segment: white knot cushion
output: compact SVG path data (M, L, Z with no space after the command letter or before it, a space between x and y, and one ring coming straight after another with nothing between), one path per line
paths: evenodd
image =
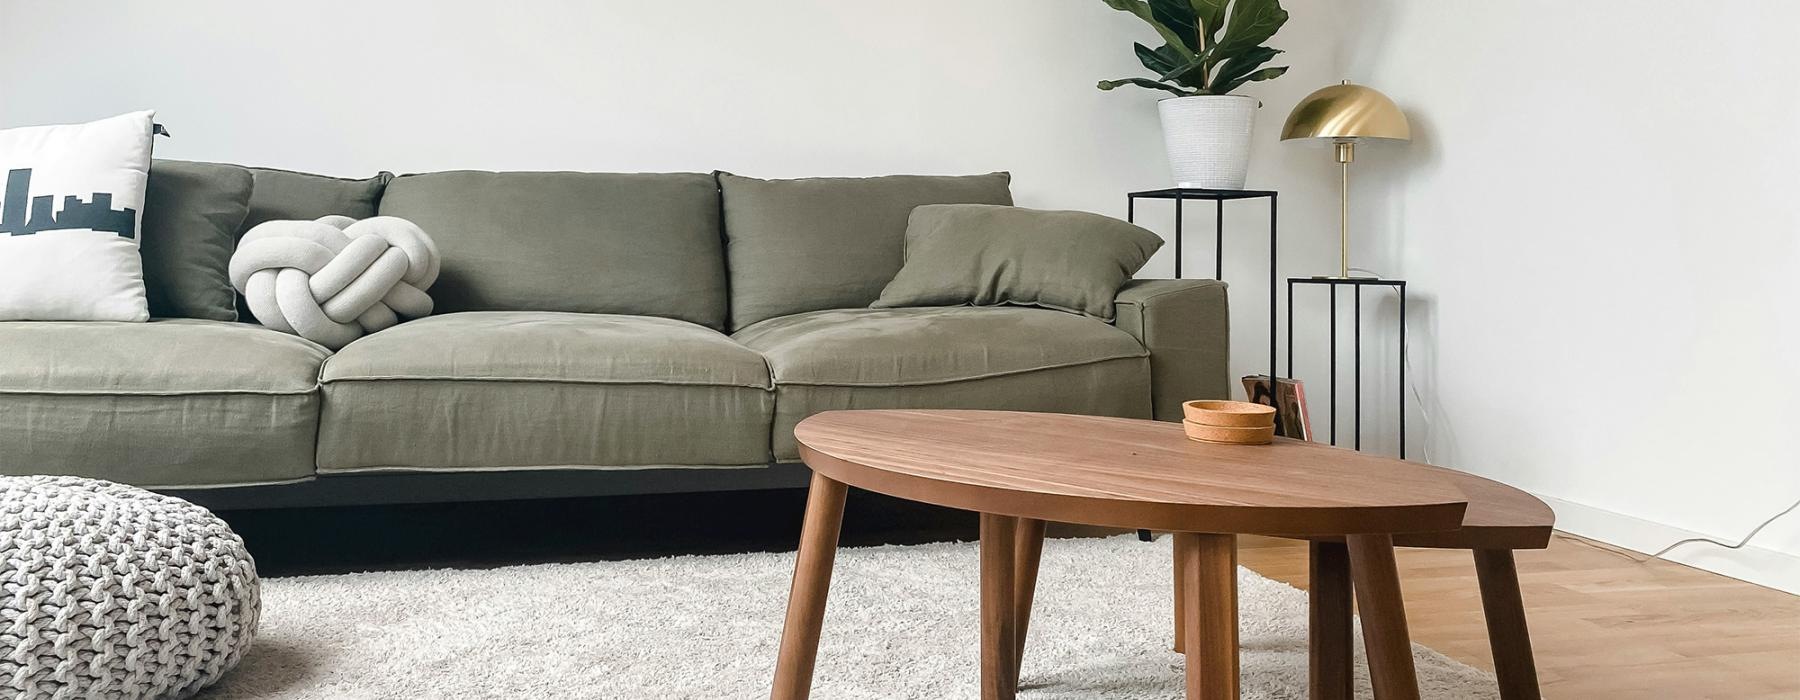
M415 224L397 217L381 216L360 220L328 215L315 221L279 220L258 224L244 235L229 265L231 284L244 296L254 316L267 327L295 334L335 350L364 335L390 327L401 321L430 315L434 304L425 291L435 281L441 266L436 243Z
M179 698L194 694L234 667L252 645L260 614L260 589L254 563L241 540L223 521L201 507L176 498L110 482L63 476L0 477L0 698Z

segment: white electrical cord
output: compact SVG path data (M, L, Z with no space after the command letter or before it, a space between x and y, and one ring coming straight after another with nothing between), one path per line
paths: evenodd
M1731 550L1738 550L1749 544L1751 540L1765 528L1776 520L1800 508L1800 499L1778 513L1766 519L1752 529L1734 545L1718 540L1706 537L1686 538L1673 543L1651 555L1651 558L1661 558L1666 554L1683 545L1693 543L1707 543Z
M1694 543L1707 543L1731 550L1737 550L1746 546L1765 528L1777 520L1800 508L1800 499L1784 509L1762 521L1734 544L1707 537L1688 538L1676 541L1650 555L1649 559L1658 559L1681 546ZM1410 338L1402 337L1401 342L1407 377L1407 386L1419 410L1426 429L1422 450L1427 464L1435 464L1430 455L1430 441L1432 433L1432 418L1416 385L1411 378L1415 375L1411 366ZM1349 271L1373 275L1379 278L1386 277L1380 273L1366 268L1351 267ZM1398 298L1400 291L1396 288L1388 287Z

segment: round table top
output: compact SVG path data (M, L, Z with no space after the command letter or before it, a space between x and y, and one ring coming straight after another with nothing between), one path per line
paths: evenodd
M1319 444L1278 438L1272 445L1218 445L1189 440L1178 423L1060 414L958 410L851 410L820 413L800 422L795 431L803 461L818 474L849 485L910 500L972 511L1092 525L1194 532L1304 536L1452 531L1460 526L1468 499L1434 467Z

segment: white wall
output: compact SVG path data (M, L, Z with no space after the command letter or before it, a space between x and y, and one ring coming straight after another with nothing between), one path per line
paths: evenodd
M1509 2L1360 0L1346 5L1341 59L1345 74L1392 95L1412 117L1416 140L1403 148L1366 150L1358 163L1362 262L1411 279L1422 302L1413 317L1415 359L1433 416L1432 457L1556 498L1565 528L1651 551L1690 532L1732 540L1800 497L1800 176L1800 45L1791 38L1800 7L1788 2L1735 0L1704 8L1665 0L1514 0ZM1690 544L1677 557L1730 574L1800 592L1800 512L1766 529L1747 553Z
M263 164L348 175L445 169L734 170L761 176L1016 171L1023 202L1118 209L1121 187L1163 181L1153 111L1093 89L1097 77L1131 69L1127 24L1097 2L1064 2L1045 12L1033 1L865 3L818 0L771 2L364 2L248 3L223 0L141 4L6 0L0 24L0 59L6 66L0 123L79 120L148 105L177 137L159 143L159 155Z

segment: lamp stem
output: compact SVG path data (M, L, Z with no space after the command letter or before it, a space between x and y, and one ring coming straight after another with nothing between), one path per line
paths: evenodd
M1350 270L1348 249L1350 244L1348 223L1349 209L1350 165L1354 159L1354 141L1340 141L1335 143L1336 158L1341 166L1340 227L1340 278L1350 278Z

